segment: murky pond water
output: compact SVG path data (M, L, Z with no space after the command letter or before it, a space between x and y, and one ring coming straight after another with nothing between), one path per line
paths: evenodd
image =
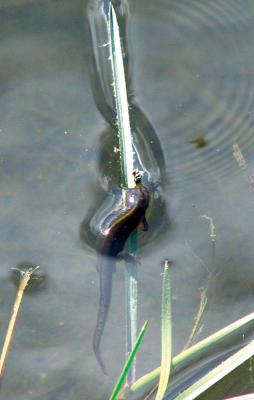
M124 361L124 272L121 263L114 277L112 304L103 342L103 353L110 372L109 378L102 376L92 351L91 341L97 313L98 285L95 251L82 239L82 223L104 196L102 180L105 159L102 155L112 143L106 139L112 133L96 107L91 87L91 49L85 1L26 1L18 2L5 0L0 3L0 86L0 154L1 204L0 335L3 340L16 290L10 275L10 268L24 262L40 265L45 277L44 285L25 296L18 322L0 394L4 400L45 400L106 399ZM142 374L157 366L160 358L161 261L166 257L172 260L173 320L174 326L173 344L175 354L182 349L192 328L200 300L200 288L208 284L207 303L198 340L253 310L253 271L254 247L252 242L254 194L251 184L251 175L254 171L254 95L253 74L254 52L253 33L254 3L246 0L243 7L238 1L139 1L129 0L128 37L132 87L137 104L149 118L162 147L166 163L162 182L167 206L169 224L155 234L157 217L160 224L160 210L153 209L151 229L140 252L142 259L139 274L139 321L151 320L138 360L138 373ZM233 146L237 142L248 168L241 168L233 155ZM216 230L215 249L213 257L209 221L200 215L212 217ZM237 391L251 389L251 382L247 379Z

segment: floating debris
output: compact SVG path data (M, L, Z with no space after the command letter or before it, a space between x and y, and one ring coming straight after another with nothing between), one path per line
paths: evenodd
M200 217L205 219L209 221L210 225L210 235L209 235L213 243L214 241L215 243L216 235L216 230L213 220L213 218L206 215L200 215Z
M189 142L190 144L194 144L197 149L199 149L207 146L208 143L204 136L202 136L200 135Z
M248 168L247 164L242 153L238 144L234 142L233 147L233 155L237 162L239 166L242 170L244 173L244 175L253 193L254 193L254 177L250 172Z
M216 233L216 229L213 220L213 218L208 216L209 215L201 215L200 217L205 219L209 221L210 225L210 235L209 235L211 239L212 243L212 257L214 260L215 252L215 245Z

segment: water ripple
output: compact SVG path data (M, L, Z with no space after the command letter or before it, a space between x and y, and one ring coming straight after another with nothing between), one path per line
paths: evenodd
M149 14L153 15L152 29L156 31L156 24L160 21L161 46L168 50L163 53L160 48L152 47L153 57L158 57L157 64L165 66L160 77L162 89L164 79L166 87L170 86L172 95L164 100L173 102L172 96L175 100L175 109L169 119L168 115L161 115L161 121L168 139L168 147L166 152L171 154L168 160L168 166L173 176L174 183L185 188L195 178L206 180L207 175L215 174L217 179L222 179L236 167L232 154L232 146L234 142L238 143L242 151L248 153L248 149L254 147L254 115L253 76L252 67L254 60L254 52L252 43L254 7L252 2L245 3L245 8L235 1L201 1L194 0L178 2L173 0L168 7L166 0L160 2L161 7L157 7L153 2L149 4ZM201 148L196 148L192 141L201 136L208 145ZM159 40L155 36L153 44Z

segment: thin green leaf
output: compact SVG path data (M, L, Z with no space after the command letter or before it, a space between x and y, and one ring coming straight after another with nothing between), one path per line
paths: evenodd
M120 150L122 174L122 182L125 187L134 187L133 166L133 157L132 138L130 124L128 101L124 67L122 50L118 24L114 8L111 4L109 11L109 21L108 25L110 41L110 55L113 77L113 86L115 95L115 99L117 115L117 120L119 135Z
M142 328L131 352L125 364L118 380L116 384L109 400L115 400L122 386L130 368L133 361L135 357L137 351L143 339L146 329L147 329L148 321L146 321Z
M155 400L162 400L166 391L169 379L170 373L171 364L172 344L172 336L171 313L171 296L170 273L169 269L170 265L169 260L165 260L164 265L163 279L162 288L162 304L161 327L161 341L162 339L161 348L161 359L160 378L159 382L158 389Z
M199 395L203 393L208 389L246 361L254 355L254 341L251 341L250 343L230 357L228 358L217 367L204 376L175 398L177 400L192 400L196 399Z

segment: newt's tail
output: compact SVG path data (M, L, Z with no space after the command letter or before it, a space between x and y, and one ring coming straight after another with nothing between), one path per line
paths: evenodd
M108 375L104 362L101 355L100 346L100 342L101 338L97 337L97 336L94 332L93 341L93 350L96 358L101 368L102 372L106 375Z
M93 350L97 360L104 374L107 375L107 371L101 355L100 346L102 336L107 319L111 301L112 285L112 278L114 270L114 267L110 265L101 265L99 273L100 275L100 290L99 307L97 317L97 321L93 336Z

